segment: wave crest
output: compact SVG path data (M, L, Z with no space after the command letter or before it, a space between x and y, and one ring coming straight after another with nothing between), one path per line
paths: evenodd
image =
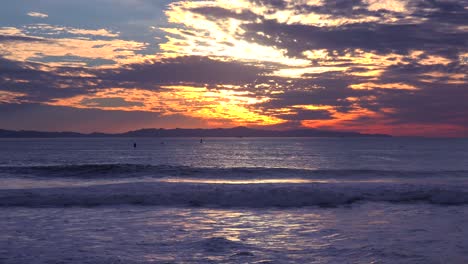
M78 206L142 205L167 206L216 207L291 207L314 206L337 206L369 201L376 202L411 203L418 202L445 205L461 205L468 204L468 192L461 187L455 186L440 186L401 184L395 183L390 184L364 183L345 183L279 184L263 184L243 185L221 184L199 184L152 182L130 183L92 186L86 187L8 190L0 190L0 206L49 207Z
M319 169L315 170L283 168L244 167L232 168L219 168L209 167L201 168L186 166L158 165L132 164L82 164L80 165L62 165L40 166L6 166L0 167L0 173L9 175L25 177L62 178L82 178L86 179L115 178L152 177L194 177L215 178L221 175L226 178L243 178L300 177L304 178L357 177L373 178L374 177L400 177L404 178L413 177L435 177L448 176L461 177L468 176L468 171L407 171L385 170L346 170L348 169L335 170Z

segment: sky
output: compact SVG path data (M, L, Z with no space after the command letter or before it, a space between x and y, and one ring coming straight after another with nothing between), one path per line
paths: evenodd
M121 132L143 128L209 128L242 126L278 130L304 128L389 134L397 136L468 137L468 82L466 73L468 68L468 0L214 0L192 1L148 0L17 0L0 2L0 128L50 131L107 132Z

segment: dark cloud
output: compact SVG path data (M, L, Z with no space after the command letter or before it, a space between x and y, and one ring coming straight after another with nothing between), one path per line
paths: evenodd
M0 35L0 42L13 41L33 42L49 42L51 41L43 38L27 36L23 36L5 35Z
M368 9L368 5L361 0L329 0L318 6L312 5L296 5L295 8L296 12L300 14L308 14L313 13L325 15L330 16L333 18L348 18L346 19L355 18L362 18L371 16L380 18L386 15L391 15L395 17L403 17L395 12L384 10L371 11Z
M26 94L23 99L28 101L39 102L47 101L53 98L59 98L70 97L75 95L87 93L96 88L92 83L97 79L93 77L80 77L77 73L81 71L86 71L86 69L64 67L57 70L53 70L41 64L28 62L18 62L0 58L0 90L12 92L17 92ZM76 73L76 76L62 76L66 72Z
M297 105L326 105L335 107L339 111L346 112L350 110L351 104L347 99L349 97L363 97L375 94L375 91L359 90L349 89L349 86L354 83L368 82L368 77L354 77L342 72L327 72L319 74L308 74L307 76L312 78L302 79L297 79L293 81L281 82L281 93L278 93L269 95L270 101L260 104L267 109L285 108Z
M449 32L439 31L438 26L431 23L415 24L387 24L365 23L353 24L335 28L327 27L319 27L303 25L295 25L281 24L272 20L261 22L243 26L251 34L247 34L247 38L254 38L259 42L264 44L287 49L290 55L299 56L303 51L315 49L323 49L343 51L347 49L360 49L368 51L373 51L386 54L390 53L407 54L412 50L424 50L432 54L439 54L455 58L459 52L466 49L468 38L468 32ZM272 37L268 38L257 34L257 32L263 32ZM281 42L276 41L278 38Z
M33 63L21 63L0 58L0 90L25 93L24 101L43 102L58 98L65 98L83 94L91 94L101 89L118 87L123 88L139 88L155 90L161 85L182 84L193 84L201 86L208 85L214 87L219 84L243 84L255 81L265 70L257 67L236 62L225 62L212 60L207 57L181 57L159 61L150 61L140 64L134 64L117 69L109 70L95 70L86 68L64 67L45 69L41 69L44 65Z
M416 1L412 4L415 8L415 12L411 15L422 18L429 19L433 23L451 24L460 25L466 25L466 18L468 14L468 10L466 8L468 5L468 0L448 1L427 0L425 1Z
M453 63L446 65L423 65L416 63L405 65L398 65L390 67L382 74L380 81L385 82L402 82L416 86L421 89L414 91L394 91L388 90L382 91L376 98L375 104L382 108L390 108L395 109L395 112L389 113L388 117L394 120L394 123L411 123L415 122L419 123L436 124L441 123L468 126L468 103L468 96L466 71L468 67L457 63ZM438 74L434 77L429 77L433 73ZM453 75L459 78L453 80ZM425 82L424 78L431 78Z
M189 56L185 57L180 57L158 61L150 61L140 64L135 64L117 70L97 72L103 79L121 82L132 82L158 84L186 83L209 84L241 84L254 81L258 78L260 74L268 72L264 69L238 62L226 62L214 60L205 57L195 56Z
M402 91L382 91L382 94L374 102L382 108L388 107L393 109L393 112L384 113L387 119L392 120L391 124L395 125L408 124L427 124L435 126L439 124L448 124L468 127L468 118L466 114L468 111L468 105L466 104L468 97L466 90L459 87L440 87L437 89L426 89L423 91L409 93Z
M330 119L331 117L330 113L328 111L322 110L308 110L298 109L293 112L295 113L287 114L283 114L277 115L277 117L290 121L313 120L323 120Z
M466 74L467 66L461 65L457 62L446 64L440 64L422 65L416 62L405 65L397 65L388 67L384 72L379 79L380 81L385 83L394 82L402 82L414 85L423 89L430 88L439 87L462 86L466 86L467 79L466 78ZM458 81L463 83L449 83L455 79L452 79L455 75L459 77ZM438 74L432 78L431 74Z
M260 17L254 13L250 11L244 11L240 13L237 13L230 10L218 7L197 7L199 8L194 8L190 9L192 12L204 15L213 20L231 18L239 19L240 20L253 21L258 18Z
M86 106L95 107L105 108L108 107L123 107L140 106L144 106L144 104L140 102L131 102L127 101L123 98L117 97L111 97L109 98L88 98L81 100L81 104Z
M283 0L252 0L250 1L259 5L268 7L272 9L282 9L286 8L287 4L287 2Z
M95 109L83 109L35 104L0 104L0 123L2 129L27 130L60 131L98 132L125 132L136 128L151 127L160 128L186 127L193 128L206 126L205 121L180 115L162 116L155 113L132 111L134 112L118 111L106 111Z

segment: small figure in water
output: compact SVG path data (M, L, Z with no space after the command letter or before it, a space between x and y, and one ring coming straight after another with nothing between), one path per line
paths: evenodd
M137 145L136 144L135 142L133 145L133 146L135 149Z
M203 139L200 139L200 143L203 143Z

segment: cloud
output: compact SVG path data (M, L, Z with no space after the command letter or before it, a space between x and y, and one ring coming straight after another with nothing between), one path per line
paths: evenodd
M463 135L467 130L467 67L460 58L467 55L468 32L466 28L468 1L344 0L245 0L239 1L213 0L209 1L182 1L164 2L167 21L157 24L141 21L147 31L130 33L113 26L80 27L40 24L0 28L0 98L3 104L38 104L48 109L68 109L71 116L89 111L121 113L148 113L163 118L175 115L202 122L203 126L231 126L240 125L274 127L309 127L402 135L427 134L435 135L438 127L450 135ZM162 5L155 2L122 0L117 4L149 11ZM128 36L146 34L158 32L158 47L152 42L140 41Z
M335 50L339 52L343 52L349 49L356 49L383 54L395 53L400 54L407 54L414 50L418 50L424 47L424 52L441 56L454 57L460 51L465 49L468 36L468 32L448 32L441 29L435 24L431 23L415 24L406 24L402 25L394 24L359 23L333 29L311 26L282 24L272 21L265 21L261 23L251 24L244 27L248 32L247 36L257 39L258 42L268 45L275 45L281 48L287 49L289 54L298 56L308 50L315 50L320 49ZM255 32L264 32L260 35Z
M185 56L181 57L153 60L149 60L144 63L137 63L124 66L119 69L111 70L104 70L100 72L101 78L122 82L131 82L161 84L187 83L208 84L241 84L255 81L262 74L268 72L268 70L253 65L245 64L240 62L220 61L200 56Z
M125 89L119 88L103 89L95 93L86 95L81 95L69 98L54 100L47 104L58 106L64 106L87 109L87 108L122 111L135 111L154 112L164 116L178 114L198 118L205 120L209 123L224 126L231 126L236 124L249 125L247 124L264 125L276 124L284 121L277 118L265 115L249 107L265 99L253 97L247 92L219 89L215 90L211 90L204 87L182 86L168 86L162 88L157 91L151 91L139 89Z
M138 53L147 48L148 44L140 42L115 38L118 34L103 29L95 30L87 30L75 28L58 27L42 24L33 26L29 26L22 29L14 28L0 28L0 56L9 60L22 61L31 61L47 63L50 66L69 66L106 65L112 65L137 62L152 57ZM52 38L48 35L51 31L53 35L65 33L73 35L92 35L95 37L106 37L106 39L95 39L85 38L78 36L55 36ZM40 30L44 35L39 34L37 35L27 33L32 30Z
M371 89L369 90L376 89L391 89L410 90L417 90L418 88L412 85L410 85L402 83L358 83L360 84L354 84L349 86L351 87L349 88L358 90L365 89Z
M0 83L10 91L6 102L16 100L12 93L25 92L22 103L33 102L50 105L87 109L95 109L119 111L137 111L152 112L167 116L180 114L197 118L203 118L210 123L224 126L240 124L252 124L256 125L280 123L280 119L267 116L250 107L268 98L243 90L242 85L253 81L261 71L257 67L228 62L222 62L196 57L182 57L156 62L150 62L128 66L117 70L87 70L76 68L62 68L43 71L44 67L34 63L18 64L4 59L5 70L0 76ZM185 73L183 78L178 77L181 72Z
M48 16L47 14L38 12L30 12L26 14L29 16L39 18L47 18Z
M5 104L20 103L21 101L22 100L18 99L27 95L23 93L12 92L4 91L0 91L0 104Z
M50 36L59 35L76 35L85 36L102 37L106 37L112 38L120 36L118 32L113 32L107 29L102 28L100 29L87 29L71 27L51 25L47 24L33 24L24 26L23 31L31 32L35 34L46 35Z
M206 127L207 125L205 120L193 118L181 115L174 115L162 116L155 113L134 111L136 112L115 111L92 109L80 109L69 107L52 106L39 104L0 104L0 121L3 129L26 130L57 131L75 131L88 133L95 132L108 132L112 133L129 131L138 128L148 127L163 128L184 127L191 128Z

